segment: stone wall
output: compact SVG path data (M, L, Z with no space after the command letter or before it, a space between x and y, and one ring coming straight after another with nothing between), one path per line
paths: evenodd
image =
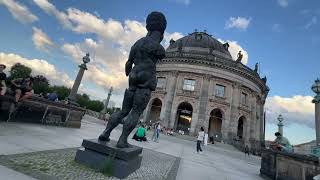
M272 179L279 180L312 180L314 176L320 174L320 170L319 159L314 156L291 153L276 152L268 149L262 151L261 167L260 171L261 175Z
M26 100L20 102L14 106L12 97L8 96L4 97L1 97L0 106L1 104L1 109L3 113L1 113L1 120L6 121L13 121L24 122L39 123L60 125L68 127L72 127L79 128L81 127L81 120L85 113L85 109L71 105L65 104L61 102L53 102L43 98L35 97L35 96L30 99ZM8 119L11 110L12 114L10 119Z

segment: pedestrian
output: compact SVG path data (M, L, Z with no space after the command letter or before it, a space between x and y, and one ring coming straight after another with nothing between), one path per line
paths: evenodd
M205 128L201 127L199 133L198 131L197 144L197 153L198 153L202 152L201 145L201 144L204 139L204 134L205 136L204 129Z
M6 82L7 77L5 73L3 72L6 67L4 64L0 64L0 96L4 96L6 92L7 89Z
M161 130L161 126L160 122L157 123L156 134L157 132L156 137L156 142L159 142L159 138Z
M153 130L153 134L152 139L154 141L156 141L157 131L157 123L154 123L152 126Z
M249 152L250 150L248 146L249 145L246 145L244 150L245 156L248 155L249 157Z

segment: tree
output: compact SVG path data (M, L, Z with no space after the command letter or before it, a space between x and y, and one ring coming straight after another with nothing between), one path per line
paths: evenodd
M104 107L104 106L103 102L96 100L90 100L88 104L87 105L87 109L89 109L93 111L100 112Z
M81 107L87 107L88 102L89 104L90 99L88 95L86 94L81 94L83 95L77 94L77 99L76 97L77 101L77 102L80 106Z
M16 64L12 66L10 71L10 75L8 79L11 80L19 78L26 78L30 76L32 71L32 69L22 64L18 63L16 63Z
M58 94L59 100L65 100L68 96L70 93L71 89L64 86L54 86L50 87L50 88L49 92L56 92Z
M47 94L49 92L50 88L49 80L45 77L41 75L38 75L34 77L34 82L33 87L35 94L41 94L39 93Z

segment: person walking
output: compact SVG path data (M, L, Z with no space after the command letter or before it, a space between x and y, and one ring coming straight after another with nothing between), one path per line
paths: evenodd
M156 141L154 142L159 142L159 138L161 130L161 126L160 122L157 123L156 132Z
M204 134L205 136L204 129L205 128L201 127L199 133L198 131L197 144L197 153L198 153L202 152L201 145L201 144L204 139Z
M152 139L154 141L156 141L157 135L157 123L154 123L152 126L153 130L153 134Z
M249 156L250 149L249 149L248 145L246 145L244 150L245 156L248 155Z

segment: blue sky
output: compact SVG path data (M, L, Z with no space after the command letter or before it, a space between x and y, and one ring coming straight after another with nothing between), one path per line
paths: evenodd
M165 45L170 38L177 38L192 32L196 29L201 31L205 30L215 38L234 42L235 48L240 48L246 51L248 55L248 66L252 68L257 61L261 63L261 76L267 75L268 83L271 90L266 105L268 123L267 128L267 138L271 139L276 128L274 122L278 114L282 113L285 118L285 133L293 143L299 143L315 139L313 107L310 101L314 95L310 88L316 78L320 76L319 68L320 26L320 2L316 0L275 0L263 1L235 0L216 1L208 0L204 1L186 0L127 0L108 1L98 0L93 1L79 0L62 1L30 0L21 1L5 0L0 0L0 20L1 24L0 45L0 63L6 63L10 65L18 61L22 61L33 67L36 73L50 76L53 84L70 85L75 77L77 70L77 65L86 51L90 51L92 55L91 69L86 74L80 91L89 93L94 99L104 99L107 95L107 89L111 86L116 87L116 94L110 99L118 104L121 102L123 90L126 86L126 80L122 72L129 48L136 39L144 35L144 24L146 16L152 11L161 11L166 15L168 23ZM298 129L300 133L296 135Z

